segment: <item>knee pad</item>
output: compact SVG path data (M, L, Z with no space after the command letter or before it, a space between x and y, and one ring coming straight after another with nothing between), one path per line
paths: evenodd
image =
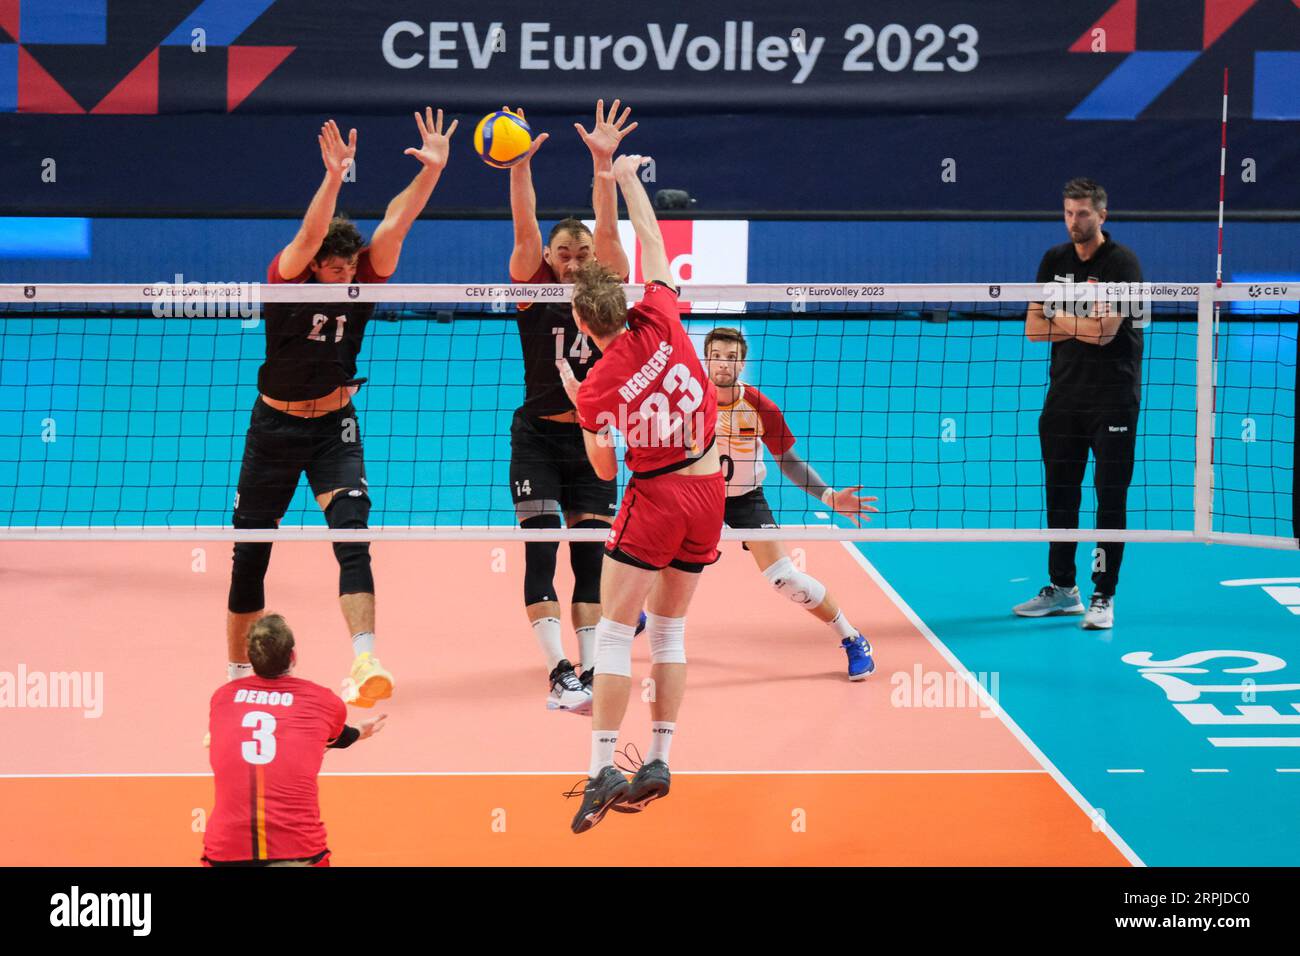
M632 677L631 658L631 650L635 634L634 627L618 623L602 616L596 628L597 647L595 673L626 677Z
M573 603L599 603L601 574L604 554L604 543L599 541L571 541L569 545L571 566L574 576L574 585L572 599ZM595 519L585 519L572 526L576 528L597 528L608 530L610 526L608 522Z
M647 623L645 630L650 642L652 664L665 664L670 663L683 664L687 663L684 646L685 618L669 618L646 612Z
M333 549L340 568L339 585L339 594L364 593L374 593L375 589L368 542L349 542L333 542ZM326 522L331 529L365 529L372 503L364 490L354 488L343 490L336 494L325 510Z
M527 541L525 545L524 601L526 606L542 602L558 602L553 580L556 566L559 541ZM520 522L522 528L561 528L559 514L551 513L536 515Z
M264 580L269 564L272 547L271 542L236 542L233 547L232 572L228 601L228 611L239 614L259 611L265 608ZM235 528L250 529L272 529L276 527L275 520L250 518L236 513L232 522Z
M789 557L783 557L762 572L764 576L778 593L782 594L798 605L810 610L819 606L825 598L826 588L820 581L795 569Z

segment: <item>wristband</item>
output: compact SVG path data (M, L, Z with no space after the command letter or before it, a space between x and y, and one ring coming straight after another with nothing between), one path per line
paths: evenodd
M831 507L835 492L835 488L829 487L822 493L820 500L829 507Z

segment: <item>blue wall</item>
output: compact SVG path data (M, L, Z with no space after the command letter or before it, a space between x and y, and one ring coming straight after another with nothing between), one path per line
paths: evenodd
M794 222L764 221L750 223L749 281L788 281L984 282L1032 281L1044 249L1066 239L1064 227L1057 222ZM264 277L267 263L294 235L297 221L128 219L89 220L89 240L82 249L66 241L78 231L68 220L49 220L43 233L28 220L0 219L0 282L119 282L170 279L177 271L190 279L250 280ZM416 223L405 246L397 278L406 282L500 282L512 242L508 221L429 220ZM1211 222L1115 222L1110 230L1113 238L1136 249L1148 279L1164 281L1213 281L1217 227ZM1228 223L1225 232L1225 280L1235 274L1300 276L1300 222ZM362 220L361 227L368 235L376 223ZM47 251L24 257L23 248ZM55 239L65 243L50 254Z

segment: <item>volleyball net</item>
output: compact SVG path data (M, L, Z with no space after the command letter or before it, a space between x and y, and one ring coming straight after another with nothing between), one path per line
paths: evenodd
M740 328L749 346L742 378L782 408L799 452L829 484L878 496L879 513L859 529L786 480L769 461L765 490L781 529L726 531L726 538L894 540L1107 540L1212 541L1295 548L1297 290L1287 285L1156 283L1138 285L813 283L682 286L683 321L702 355L705 334L717 327ZM509 489L510 421L524 397L516 302L568 302L570 287L561 285L277 285L173 282L87 285L0 285L0 539L593 539L604 538L599 530L518 529ZM357 369L368 380L355 397L357 439L362 441L373 508L367 532L329 530L304 481L277 531L233 531L230 526L234 494L267 341L261 307L273 302L341 303L375 302ZM1125 529L1094 529L1093 466L1085 473L1079 531L1048 528L1038 421L1048 388L1051 345L1026 338L1025 310L1031 301L1086 315L1104 303L1142 330L1141 407Z

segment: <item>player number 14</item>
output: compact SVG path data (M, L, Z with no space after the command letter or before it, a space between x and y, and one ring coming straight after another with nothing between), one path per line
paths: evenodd
M586 334L580 332L568 351L569 357L578 359L579 364L587 364L592 354ZM565 356L565 347L564 336L566 330L562 327L554 327L552 331L556 341L556 351L555 356L556 360L563 360Z

